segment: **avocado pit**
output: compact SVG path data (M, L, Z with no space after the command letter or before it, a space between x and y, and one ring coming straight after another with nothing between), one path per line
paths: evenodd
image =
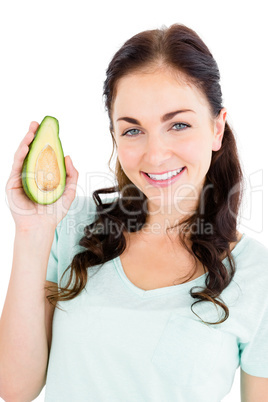
M60 170L58 164L57 158L55 152L52 147L48 144L46 144L39 154L37 160L35 170L35 181L38 188L42 191L52 191L58 187L60 182Z

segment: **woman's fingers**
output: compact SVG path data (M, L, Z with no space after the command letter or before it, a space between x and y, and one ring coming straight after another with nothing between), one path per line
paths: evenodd
M14 159L20 151L21 147L25 144L26 144L29 146L32 141L33 140L38 127L39 127L39 125L38 123L33 121L30 125L29 130L20 143L18 148L17 149L16 153L15 151Z
M30 131L31 131L35 133L38 127L39 127L39 123L35 121L33 121L30 123L29 130Z
M22 168L23 162L26 156L29 149L29 146L32 141L34 137L34 133L32 132L28 132L21 142L19 146L14 155L14 159L11 173L12 175L20 173Z
M22 156L23 155L25 156L22 158L25 158L29 148L30 143L33 141L35 134L39 125L37 122L33 121L32 121L29 127L29 131L28 132L22 140L17 150L14 155L14 160L16 171L20 165L22 168L22 163L19 164L15 162L17 161L21 162ZM26 149L27 151L25 154Z
M6 186L6 190L11 188L15 185L17 188L18 184L18 180L20 177L23 164L25 158L28 152L30 143L34 140L35 133L39 125L38 123L33 121L30 125L30 128L27 134L25 135L15 153L12 167L11 172Z

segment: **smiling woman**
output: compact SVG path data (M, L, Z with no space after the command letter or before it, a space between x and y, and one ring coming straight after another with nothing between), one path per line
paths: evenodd
M47 377L46 401L55 401L55 395L61 395L62 400L129 401L183 401L218 402L230 391L237 367L243 369L243 399L253 392L256 377L263 393L267 389L268 367L268 299L267 295L268 275L267 265L268 249L249 236L238 232L237 218L242 199L243 177L234 135L227 121L227 109L223 106L218 67L209 49L195 32L184 25L176 24L169 27L141 32L126 41L113 57L107 69L103 93L109 117L113 148L117 153L115 172L117 182L115 187L96 190L77 215L69 212L56 231L47 271L47 280L58 283L58 289L46 297L56 307L53 322L53 337ZM81 223L85 225L83 238L75 231L69 231ZM101 200L100 195L118 193L115 197ZM74 246L82 247L78 253Z

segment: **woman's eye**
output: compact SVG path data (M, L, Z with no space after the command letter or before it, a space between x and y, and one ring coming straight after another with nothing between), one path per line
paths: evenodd
M183 129L187 127L189 127L191 126L185 123L176 123L171 127L179 126L183 126L185 127L180 127L182 128L177 130L179 131L182 129Z
M130 136L135 136L139 133L129 134L127 134L133 132L134 131L138 132L141 130L135 129L132 129L128 130L121 135L124 136L126 135L132 137Z

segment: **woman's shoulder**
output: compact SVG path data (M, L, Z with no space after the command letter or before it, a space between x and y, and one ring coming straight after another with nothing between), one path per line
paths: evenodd
M233 250L232 254L235 259L236 263L237 275L238 275L249 283L247 284L254 283L255 280L260 281L264 281L268 286L268 247L260 241L248 234L244 233L241 239Z
M251 257L263 260L268 264L268 246L263 243L259 240L249 234L243 233L243 235L239 243L238 242L238 246L241 241L241 248L240 252L244 251L243 252L243 256Z

